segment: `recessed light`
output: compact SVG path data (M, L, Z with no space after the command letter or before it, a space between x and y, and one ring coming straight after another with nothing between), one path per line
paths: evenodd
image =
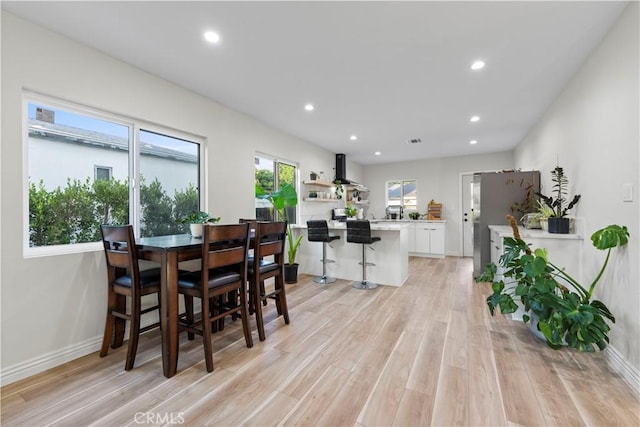
M210 31L206 31L204 34L204 39L210 43L217 43L220 41L220 37L216 32Z
M480 117L478 116L473 116L470 118L470 122L478 122L480 119Z
M374 154L377 156L380 156L381 154L381 152L380 151L376 151Z
M357 140L357 136L355 135L351 135L350 138L350 140L354 141Z
M306 104L304 108L305 108L306 111L312 111L314 110L314 106L311 104Z
M477 144L478 141L476 140L471 140L469 143L473 145L476 144Z
M485 62L481 61L482 60L478 60L474 62L473 62L471 66L471 69L474 70L480 70L485 67Z

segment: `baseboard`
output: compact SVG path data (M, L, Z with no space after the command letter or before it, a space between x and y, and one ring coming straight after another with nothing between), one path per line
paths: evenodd
M619 351L612 346L610 344L605 351L606 356L610 367L620 375L634 391L639 398L640 396L640 371L629 363Z
M62 349L39 356L3 369L0 372L0 385L4 386L14 382L36 374L99 350L101 346L102 337L95 337L90 339L67 347Z

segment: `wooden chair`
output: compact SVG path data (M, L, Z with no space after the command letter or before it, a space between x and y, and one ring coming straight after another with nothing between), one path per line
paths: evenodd
M215 225L205 225L203 232L203 238L201 270L180 275L178 282L178 292L184 295L187 315L185 321L180 321L180 325L190 333L189 338L193 339L194 333L202 336L205 356L206 368L208 372L213 371L213 352L211 340L212 324L222 320L227 316L237 314L242 320L243 331L247 347L253 347L253 342L248 323L247 294L246 286L247 280L247 260L249 244L249 224ZM201 320L196 321L193 311L193 297L201 298ZM236 292L239 296L239 304L233 303L228 305L227 296Z
M159 309L160 303L160 268L155 268L150 270L140 271L133 229L131 225L116 226L100 225L107 266L108 278L108 306L103 340L100 354L100 358L107 355L109 344L113 348L119 348L123 343L126 321L130 320L130 329L127 355L125 365L125 371L133 368L140 334L159 326L159 322L140 328L141 315ZM158 298L158 305L141 310L141 304L142 295L157 294ZM129 314L126 309L126 298L131 300Z
M255 314L259 338L261 342L265 340L264 324L262 310L262 304L266 304L268 298L275 299L278 315L282 315L286 324L290 324L284 282L284 253L286 229L286 222L257 222L255 232L253 262L249 264L249 278L250 308ZM264 282L270 278L274 278L274 290L265 293ZM264 258L274 256L272 261Z

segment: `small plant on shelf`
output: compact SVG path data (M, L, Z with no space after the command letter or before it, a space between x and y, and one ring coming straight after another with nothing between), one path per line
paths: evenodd
M562 167L556 166L552 172L553 190L555 194L555 199L551 196L546 196L540 192L536 192L536 195L550 208L553 213L548 220L548 231L552 233L561 233L565 234L569 232L569 219L566 218L567 212L577 204L581 197L579 194L575 195L571 201L568 201L567 196L568 179L565 175Z
M421 214L417 211L414 211L409 213L409 218L413 220L418 220L420 218Z
M347 205L345 209L345 213L347 217L352 218L356 216L357 214L357 209L351 206L352 205Z

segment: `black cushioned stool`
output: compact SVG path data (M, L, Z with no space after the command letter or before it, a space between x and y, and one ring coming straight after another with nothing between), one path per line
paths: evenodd
M352 287L359 289L373 289L377 287L377 283L368 282L366 275L366 267L376 265L373 263L367 263L366 258L366 246L381 240L381 237L372 237L371 234L370 224L368 220L347 220L347 242L362 244L362 261L363 277L362 281L356 281L352 283Z
M308 241L323 242L323 248L322 261L323 265L322 276L318 276L314 278L314 282L321 284L335 283L336 279L332 277L328 277L326 271L326 263L335 263L335 260L327 259L326 252L327 244L335 240L340 239L340 236L333 235L329 235L327 220L312 220L307 221Z

